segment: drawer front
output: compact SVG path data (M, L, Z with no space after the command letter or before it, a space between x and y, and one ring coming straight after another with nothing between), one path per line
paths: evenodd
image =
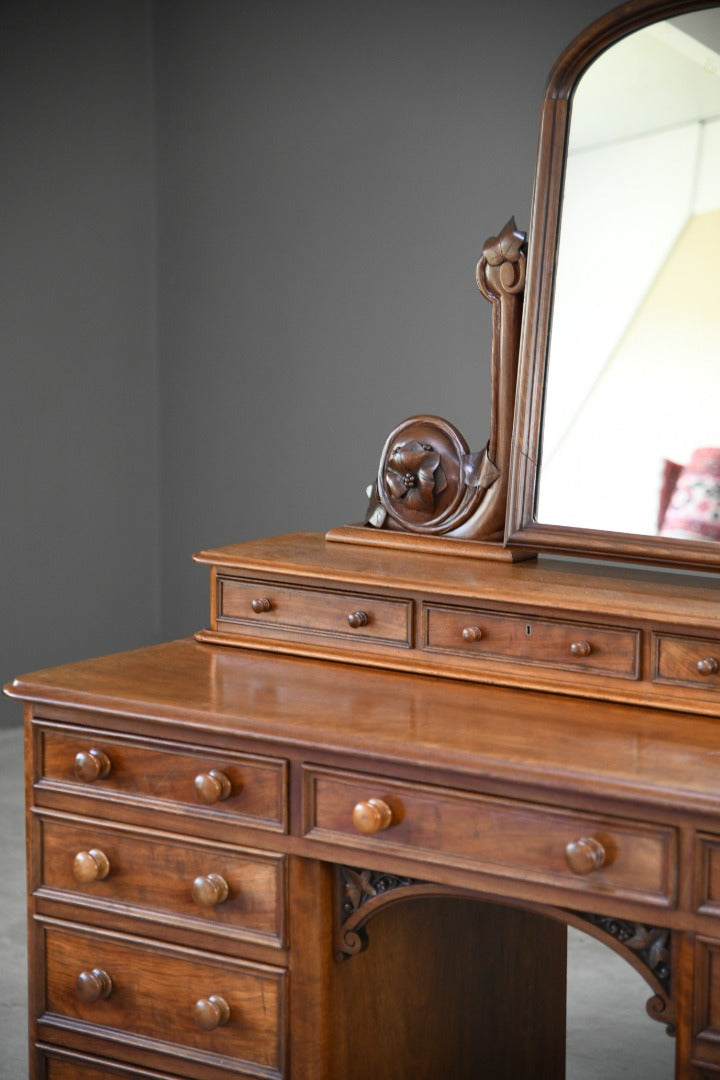
M695 941L695 987L694 1028L700 1040L709 1042L715 1054L720 1034L720 941L698 936Z
M411 641L412 602L408 600L390 600L372 596L282 585L259 581L249 581L218 577L218 625L229 619L258 634L278 629L342 637L356 641L368 641L409 647Z
M107 1040L111 1056L122 1056L122 1047L139 1046L185 1059L189 1056L207 1064L242 1071L263 1070L261 1075L280 1076L284 1065L285 971L270 966L229 960L189 950L175 951L148 941L57 925L44 926L46 950L45 1010L38 1020L38 1031L45 1040L57 1026Z
M48 725L41 728L41 741L39 786L83 791L103 799L140 802L184 810L278 831L287 829L287 769L285 761L232 753L215 753L201 748L181 750L154 740L124 740L99 731L61 730Z
M486 659L547 665L557 668L636 679L639 674L639 631L614 629L579 623L567 623L530 617L500 614L474 609L427 605L424 611L424 646L426 650L459 655L479 661Z
M697 837L696 859L696 906L699 911L716 916L720 914L720 836L701 835Z
M720 690L720 640L700 639L672 636L654 635L654 663L653 678L658 681L713 690Z
M351 844L355 850L366 846L427 862L478 870L484 873L555 885L585 893L604 894L640 899L668 907L674 902L676 849L673 829L548 808L539 805L421 785L404 784L368 776L334 772L319 767L305 770L305 829L307 837L332 843ZM373 835L362 835L354 821L355 810L371 800L379 800L391 810L391 822ZM601 865L585 873L572 870L570 862L582 858L585 851L596 851L598 844L605 857Z
M218 844L200 843L189 838L173 839L164 834L92 823L77 824L73 819L42 818L41 822L42 878L38 893L53 898L119 910L149 919L279 946L285 945L285 859L282 855L256 853Z
M122 1064L79 1055L64 1051L43 1047L40 1054L42 1063L39 1073L47 1080L176 1080L167 1073Z

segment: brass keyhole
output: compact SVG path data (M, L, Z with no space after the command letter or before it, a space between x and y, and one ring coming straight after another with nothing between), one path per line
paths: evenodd
M526 624L525 628L525 632L526 636L531 636L532 632L532 628L530 624Z

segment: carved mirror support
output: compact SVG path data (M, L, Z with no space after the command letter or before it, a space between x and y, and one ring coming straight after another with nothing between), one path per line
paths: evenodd
M387 546L421 547L425 550L444 550L431 542L436 538L480 542L474 550L463 552L491 557L519 557L502 549L510 471L513 420L527 248L526 237L512 218L498 234L486 240L476 274L479 290L493 306L493 326L491 360L491 414L489 439L484 449L473 453L464 437L450 422L434 416L415 416L402 422L389 434L381 455L376 479L368 490L369 504L364 527L337 529L327 534L327 539Z

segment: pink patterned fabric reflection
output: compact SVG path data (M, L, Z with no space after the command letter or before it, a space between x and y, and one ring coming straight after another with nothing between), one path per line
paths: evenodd
M720 540L720 448L702 448L694 451L687 465L682 466L666 460L661 494L658 530L661 536L692 539Z

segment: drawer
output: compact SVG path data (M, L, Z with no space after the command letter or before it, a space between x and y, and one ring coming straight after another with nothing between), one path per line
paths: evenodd
M38 1018L38 1034L43 1041L52 1041L54 1031L72 1032L77 1050L89 1036L96 1051L100 1040L107 1045L99 1052L143 1062L142 1053L165 1054L182 1061L182 1075L193 1075L192 1061L223 1070L217 1075L256 1075L280 1077L284 1066L286 972L272 966L232 960L190 950L175 950L149 941L101 932L91 932L65 924L45 924L46 966L44 1010Z
M720 640L663 635L658 634L653 637L653 680L687 686L700 686L704 689L720 689Z
M695 940L695 984L694 1029L699 1039L705 1043L704 1051L709 1043L712 1048L710 1056L717 1056L717 1048L720 1037L720 941L698 935ZM720 1060L715 1063L720 1065Z
M669 906L675 901L676 845L674 829L655 826L471 793L308 767L305 772L305 831L309 839L350 846L357 852L365 847L428 863L428 876L433 864L476 870L484 873L557 886L585 893L606 894Z
M720 836L698 834L696 850L696 906L699 911L716 916L720 914Z
M177 926L279 946L285 945L285 858L280 855L251 852L231 846L170 837L168 834L86 821L44 815L39 819L42 879L37 885L38 894L49 898L82 903Z
M278 630L300 632L409 647L411 642L412 602L404 599L390 600L374 596L223 577L218 576L217 612L218 626L227 629L226 622L242 625L243 629L262 634Z
M169 1074L99 1059L43 1046L40 1051L41 1064L39 1074L46 1080L177 1080Z
M283 760L227 752L217 753L203 748L181 747L155 740L125 739L89 729L68 729L45 724L40 726L40 775L37 782L39 802L43 788L62 789L90 795L103 800L133 802L165 809L181 810L277 831L287 831L287 766Z
M458 655L480 661L484 659L539 664L570 670L637 679L639 674L639 631L615 629L580 623L571 623L520 615L509 615L468 608L459 608L428 604L424 610L424 646L426 650Z

